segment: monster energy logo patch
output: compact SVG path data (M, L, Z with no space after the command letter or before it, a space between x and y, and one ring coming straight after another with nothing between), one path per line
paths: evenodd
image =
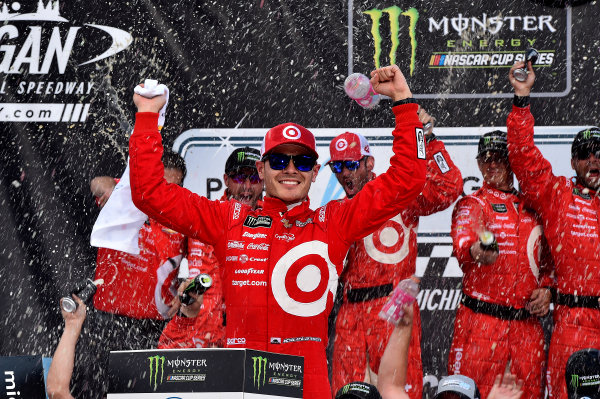
M261 387L264 387L266 380L267 358L258 356L259 357L252 357L253 363L253 383L256 388L260 390Z
M150 376L150 386L154 385L154 390L156 390L158 384L162 384L164 376L164 369L165 357L156 355L154 356L148 357L149 362ZM158 373L160 367L160 381L158 378Z
M380 32L380 21L384 12L389 15L391 46L389 56L390 64L396 64L396 53L399 45L400 23L400 16L404 16L409 18L409 27L408 32L410 39L411 46L410 69L410 75L412 76L414 72L415 66L417 43L416 36L416 25L419 18L419 13L415 8L411 8L403 12L397 5L383 9L371 9L363 12L371 17L372 24L371 31L374 41L375 52L374 55L375 67L380 69L380 59L382 48L382 40Z
M237 153L237 161L241 163L242 162L247 159L256 161L260 160L259 156L257 154L251 153L247 153L243 151L241 151Z
M507 213L507 209L506 205L502 203L498 204L496 204L492 203L491 205L494 212L501 213Z
M586 200L591 200L591 196L587 193L584 193L576 187L574 187L573 190L573 194L578 196Z
M579 387L579 376L577 375L572 374L571 377L571 381L570 383L573 388L576 389Z

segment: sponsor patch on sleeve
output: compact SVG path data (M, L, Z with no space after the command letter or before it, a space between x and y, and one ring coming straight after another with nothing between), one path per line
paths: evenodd
M444 174L451 170L443 155L441 152L436 152L433 157L439 168L442 173Z
M425 139L423 129L421 128L416 128L415 131L417 143L417 155L418 159L426 159L425 143Z

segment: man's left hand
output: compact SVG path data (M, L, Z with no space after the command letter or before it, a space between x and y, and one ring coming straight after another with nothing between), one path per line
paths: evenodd
M539 317L543 317L548 313L551 300L551 293L549 289L545 288L540 288L533 290L531 295L530 300L525 308L533 315Z

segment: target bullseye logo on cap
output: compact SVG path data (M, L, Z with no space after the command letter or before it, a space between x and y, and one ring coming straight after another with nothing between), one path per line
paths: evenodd
M292 140L297 140L301 138L301 133L299 129L297 127L293 126L288 126L283 130L282 135L286 138Z
M336 148L338 151L342 151L346 149L348 147L348 143L344 138L340 139L336 142Z
M325 311L329 292L335 297L337 286L338 274L335 266L328 257L328 247L326 243L316 240L300 244L293 248L280 258L273 269L271 280L271 286L273 295L280 307L287 313L302 317L309 317L317 315Z
M367 254L373 259L378 262L386 264L395 264L403 260L409 254L410 228L405 226L400 215L396 215L381 228L363 239Z

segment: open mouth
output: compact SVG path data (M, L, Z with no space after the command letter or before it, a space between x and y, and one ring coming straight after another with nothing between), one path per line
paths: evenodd
M344 183L346 187L349 191L353 190L354 186L354 182L350 180L345 180Z
M242 195L238 196L238 201L244 203L250 203L252 200L252 196L250 195Z
M600 177L600 169L594 168L592 169L591 169L587 172L587 176L589 177L596 178Z

